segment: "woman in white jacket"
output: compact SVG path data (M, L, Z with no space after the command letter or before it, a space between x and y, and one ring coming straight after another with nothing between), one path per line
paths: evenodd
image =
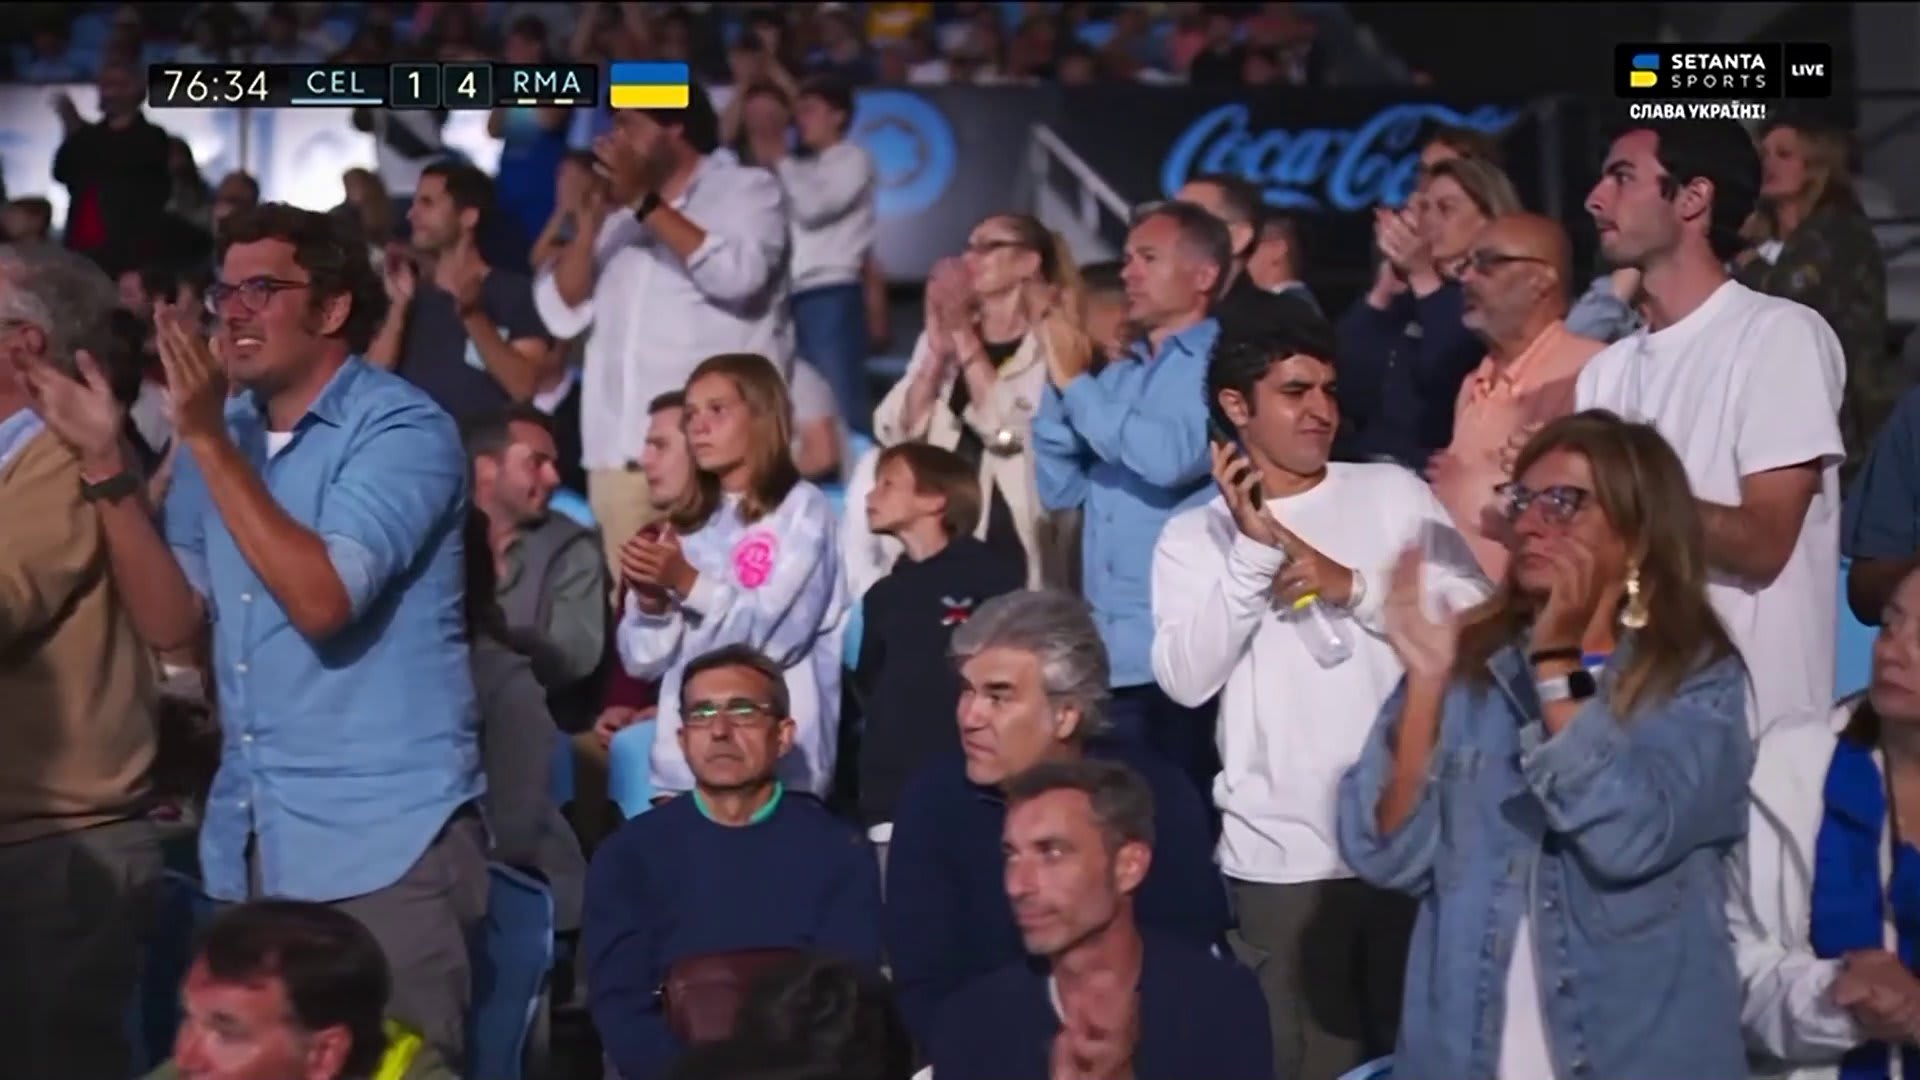
M1778 723L1762 735L1751 785L1752 807L1749 841L1729 867L1728 916L1744 991L1742 1018L1755 1075L1810 1080L1920 1079L1920 981L1911 974L1920 944L1920 850L1909 837L1920 837L1920 573L1908 575L1889 605L1874 648L1872 685L1865 695L1843 700L1830 716Z
M1066 560L1058 549L1073 542L1039 502L1029 441L1030 423L1039 405L1047 374L1042 336L1034 331L1046 307L1057 302L1077 311L1079 283L1076 267L1063 241L1030 215L989 216L973 228L963 257L941 261L930 277L926 293L926 328L917 340L907 370L875 411L874 431L880 446L923 440L978 463L984 509L976 537L1025 558L1028 586L1064 585Z
M680 675L689 661L720 646L745 643L765 653L784 667L797 730L793 748L778 767L788 787L826 797L834 776L839 716L842 641L847 604L834 511L824 492L800 479L790 454L790 407L783 379L768 359L753 354L721 354L698 365L686 386L684 419L698 480L671 511L664 532L641 531L621 551L624 605L616 640L623 668L636 679L662 679L650 772L661 797L691 791L694 782L678 740Z

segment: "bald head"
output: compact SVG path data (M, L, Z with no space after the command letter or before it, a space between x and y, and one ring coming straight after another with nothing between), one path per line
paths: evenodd
M1461 277L1464 304L1463 323L1484 339L1530 334L1546 323L1564 316L1568 308L1572 271L1571 247L1564 228L1555 220L1535 214L1521 212L1499 216L1482 228L1470 247Z
M1518 255L1535 260L1553 270L1563 292L1571 287L1572 265L1572 250L1566 231L1558 221L1537 214L1521 212L1501 216L1489 223L1480 235L1479 244L1507 254Z

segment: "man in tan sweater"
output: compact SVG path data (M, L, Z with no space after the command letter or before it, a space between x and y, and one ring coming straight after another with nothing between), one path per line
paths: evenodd
M135 987L139 939L162 869L157 835L143 815L155 745L153 672L114 587L94 500L106 494L84 488L77 459L39 420L17 371L34 358L72 372L78 350L105 358L112 347L107 318L116 300L115 287L91 262L56 247L0 247L0 727L6 734L0 761L0 1044L8 1048L7 1076L21 1080L126 1077L132 1068L123 1017Z

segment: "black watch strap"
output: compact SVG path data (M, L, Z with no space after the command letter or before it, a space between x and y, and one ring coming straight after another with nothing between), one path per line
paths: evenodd
M141 480L133 471L122 471L107 479L96 482L82 482L82 497L89 502L97 502L101 501L114 502L138 493L141 489Z
M657 192L648 191L635 207L633 212L636 219L643 222L662 205L663 201Z

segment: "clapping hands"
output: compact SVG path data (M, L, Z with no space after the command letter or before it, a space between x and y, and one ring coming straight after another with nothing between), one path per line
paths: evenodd
M685 558L679 537L670 526L658 530L642 529L621 548L620 561L623 580L628 587L646 596L662 601L667 593L684 597L691 592L697 574Z
M1457 654L1459 627L1458 620L1450 614L1437 618L1427 612L1423 577L1425 557L1421 544L1413 544L1402 551L1392 571L1384 614L1387 638L1410 678L1442 683L1450 679Z
M1431 247L1411 212L1379 208L1375 212L1375 243L1382 255L1404 276L1432 268L1433 258Z

